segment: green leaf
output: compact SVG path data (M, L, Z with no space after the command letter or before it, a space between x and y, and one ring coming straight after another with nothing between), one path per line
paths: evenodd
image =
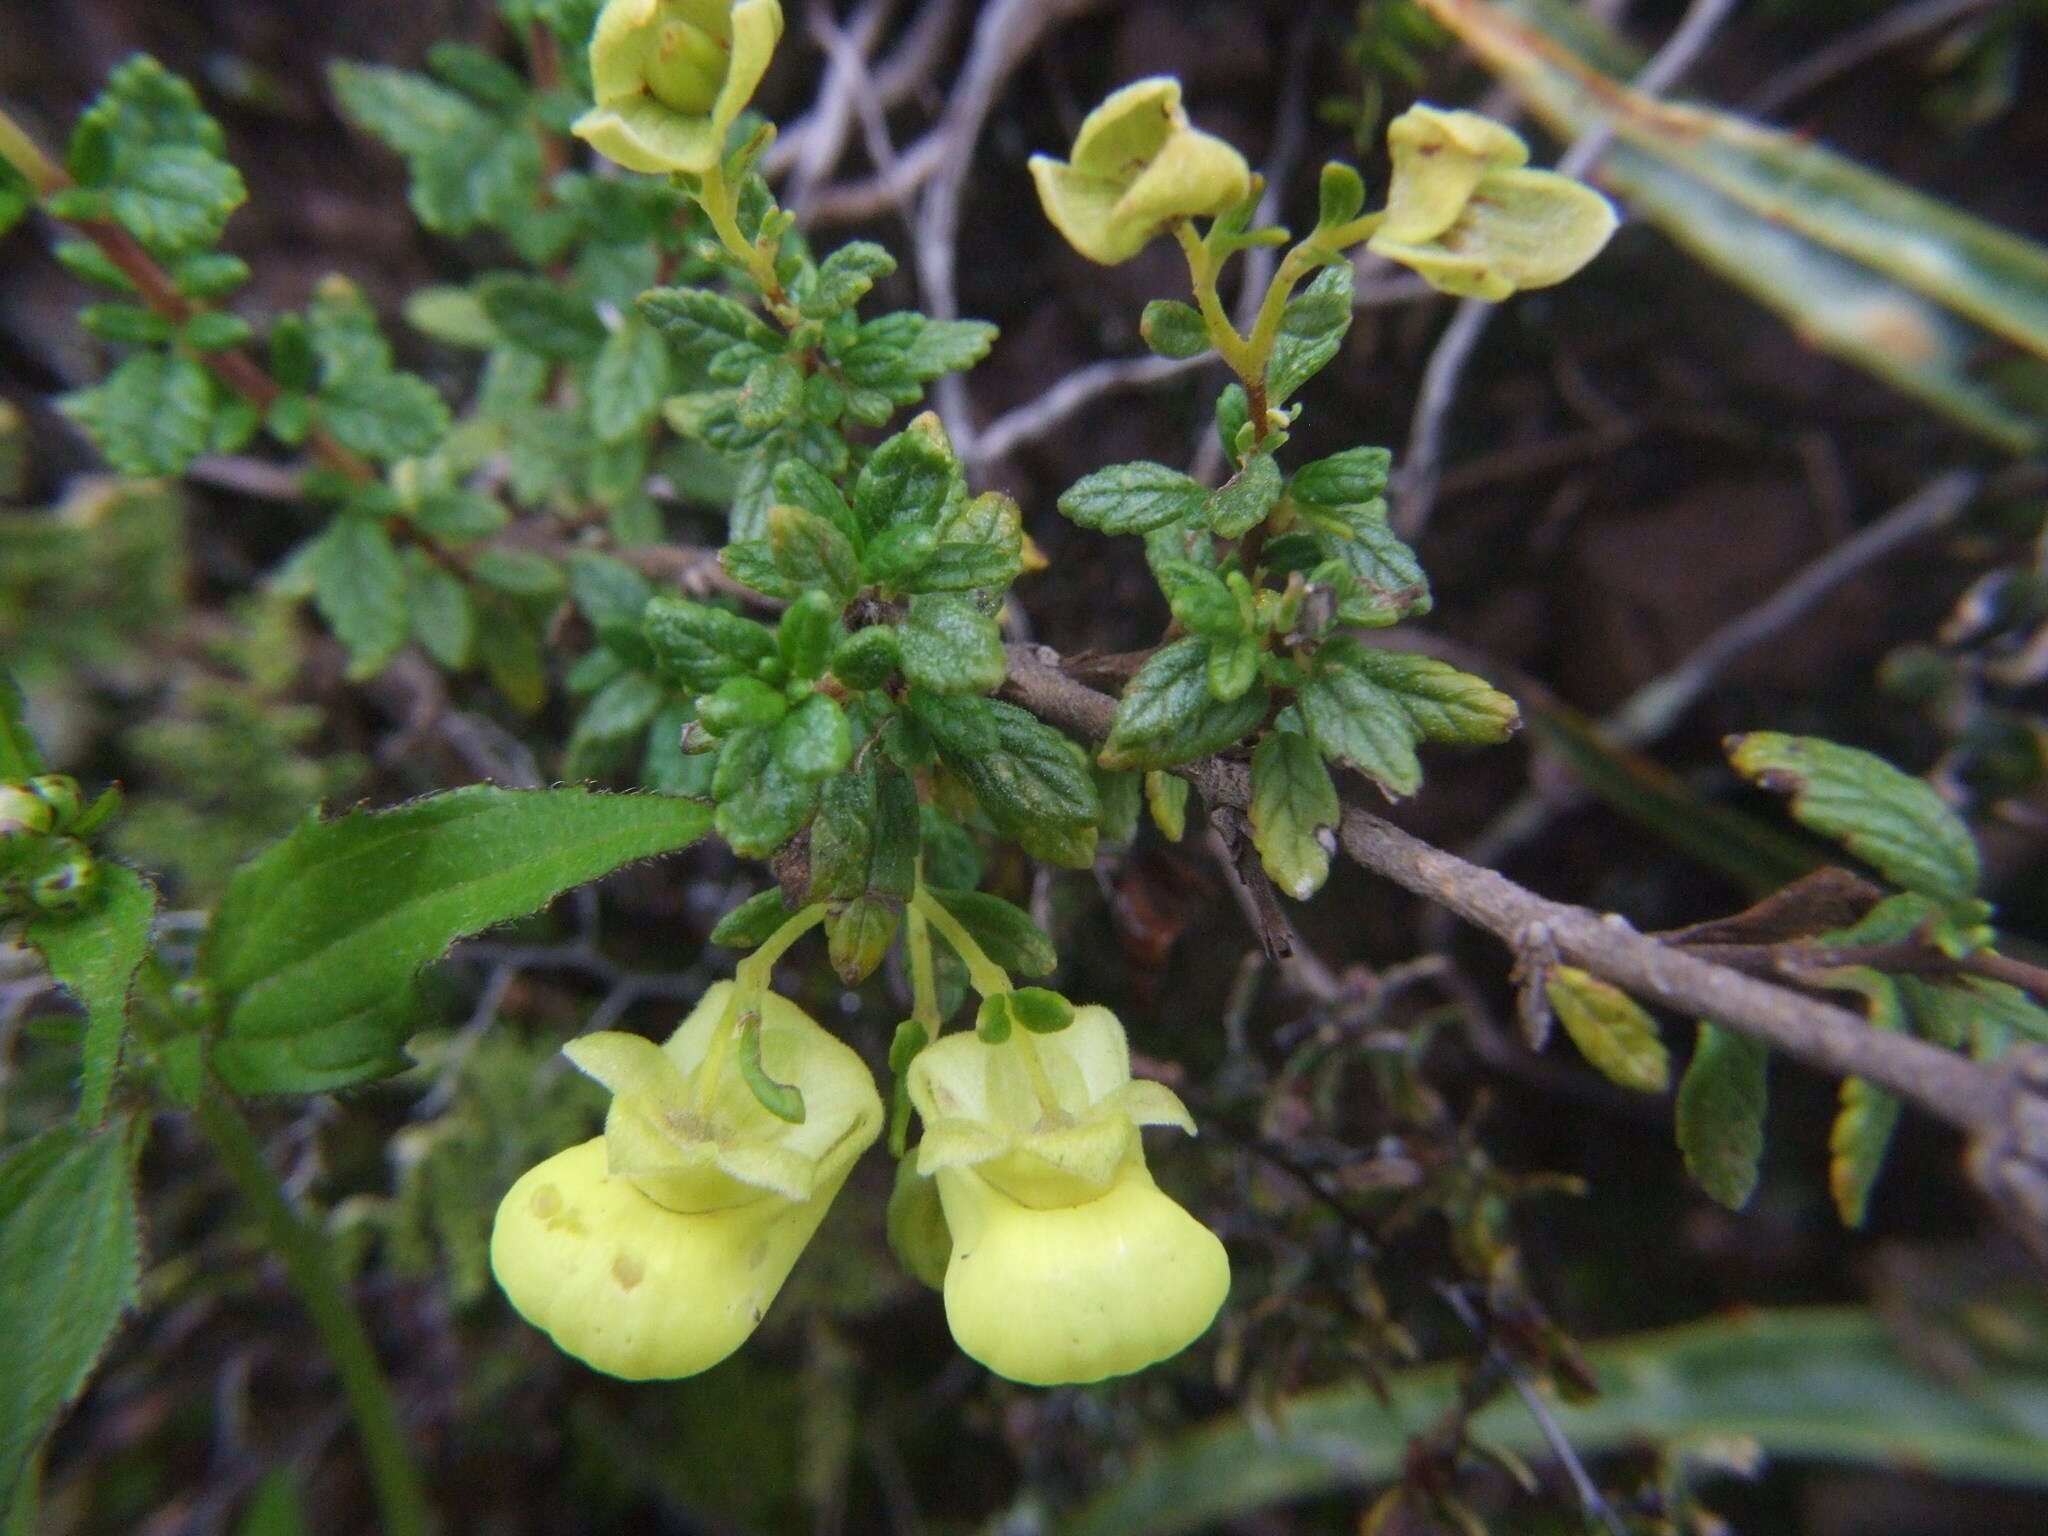
M472 574L479 583L516 597L537 600L552 600L562 591L565 581L563 570L553 559L536 551L507 548L488 548L479 553L471 567Z
M992 894L969 890L933 889L929 892L967 931L969 935L998 967L1015 975L1038 977L1048 976L1057 968L1058 956L1052 940L1021 908Z
M638 299L639 312L680 351L706 357L736 343L746 343L763 350L780 349L782 337L741 303L709 290L683 287L650 290Z
M467 667L473 656L476 630L475 615L465 584L450 572L423 559L411 566L406 601L413 636L436 664L455 672Z
M817 678L824 670L839 632L840 606L825 592L811 591L803 594L785 610L777 629L777 649L789 676L795 680L806 681Z
M110 216L152 252L163 255L211 245L220 235L231 213L246 200L247 190L237 169L211 152L189 145L162 145L126 155L108 194Z
M342 61L330 65L330 81L346 115L406 157L412 181L408 200L423 225L437 233L462 235L486 224L507 222L529 209L542 172L539 146L528 126L514 115L484 110L464 97L418 74Z
M563 775L571 779L597 778L612 770L624 756L624 750L641 737L650 721L666 701L666 688L643 671L628 670L604 685L591 699L574 727L568 746Z
M601 441L616 442L639 432L653 422L670 387L669 351L659 334L631 314L607 335L597 354L587 384L593 429Z
M1172 774L1156 770L1145 772L1144 785L1147 808L1156 827L1170 842L1179 843L1186 834L1187 808L1191 786L1186 780Z
M1354 585L1340 605L1339 617L1348 623L1381 627L1431 611L1432 599L1428 581L1414 552L1391 529L1386 502L1377 498L1362 504L1306 508L1304 522L1327 557L1342 561Z
M795 781L814 782L830 779L846 767L852 756L851 730L844 711L825 693L812 693L787 712L775 728L775 750L777 762Z
M896 900L864 895L852 901L827 919L828 957L841 981L849 987L859 985L880 965L902 921L902 904Z
M152 949L157 896L153 887L133 871L116 863L101 863L101 891L89 912L39 916L27 925L24 938L41 955L53 978L62 984L86 1012L86 1025L82 1046L82 1080L79 1116L89 1126L105 1119L110 1093L126 1040L128 995L134 974Z
M997 831L1039 856L1071 866L1080 856L1082 840L1090 841L1099 816L1099 803L1086 759L1073 742L1018 707L1000 701L974 698L975 711L993 730L994 739L985 749L963 748L962 738L933 731L946 765L972 788Z
M877 782L872 767L834 777L823 788L810 836L810 877L807 899L845 901L864 894L868 888L875 841L877 806Z
M179 354L151 351L130 356L100 384L61 397L61 411L81 426L115 469L134 477L181 476L192 459L207 449L213 416L213 387L203 367L193 359Z
M807 319L827 320L855 306L870 290L875 282L894 272L897 266L895 258L881 246L866 241L854 241L838 248L819 265L815 282L798 306Z
M22 782L42 772L44 767L40 750L28 725L26 704L18 686L4 665L0 663L0 782Z
M818 785L793 777L778 760L771 729L755 729L733 736L721 750L712 789L718 803L714 828L743 857L765 859L772 856L811 819L818 799Z
M1209 502L1209 490L1187 475L1155 462L1139 461L1098 470L1080 480L1058 499L1059 510L1075 523L1113 535L1140 534L1200 515Z
M1767 789L1792 796L1791 813L1808 828L1835 839L1901 887L1944 901L1960 901L1974 894L1979 878L1979 855L1968 828L1926 781L1907 775L1875 755L1816 738L1757 731L1731 740L1730 758L1737 771Z
M404 645L410 632L405 571L384 527L373 519L345 514L336 516L307 550L307 568L312 580L314 604L348 653L348 678L360 681L378 673Z
M860 580L860 566L852 543L838 527L802 507L779 504L769 510L769 544L777 570L796 587L824 589L842 603L852 596Z
M1480 680L1435 659L1416 654L1366 650L1344 636L1325 645L1296 699L1308 734L1325 756L1360 769L1392 796L1412 794L1422 779L1414 744L1426 738L1473 742L1503 740L1518 719L1513 701Z
M770 937L796 912L784 903L780 886L770 886L731 909L721 918L708 936L708 943L731 949L753 949Z
M981 612L972 598L948 592L914 596L897 634L901 670L911 684L933 693L987 693L1000 686L1007 672L1007 660L996 620Z
M776 636L762 625L727 610L662 593L647 601L643 617L643 631L658 668L691 689L707 692L741 671L751 671L776 653Z
M935 416L926 415L878 445L856 478L851 507L863 536L870 539L884 531L905 525L935 529L948 505L965 491L962 470Z
M449 345L480 351L488 351L498 344L498 334L475 294L469 288L451 285L434 285L414 290L403 303L403 314L408 324L426 336Z
M1364 203L1366 192L1363 180L1357 171L1348 165L1334 161L1325 164L1320 173L1318 229L1333 229L1348 222L1358 214Z
M1354 273L1350 260L1338 260L1323 271L1286 305L1268 368L1269 405L1283 405L1302 385L1336 356L1353 317Z
M136 1127L123 1120L95 1133L75 1122L60 1124L12 1150L0 1163L0 1335L9 1341L0 1354L0 1509L11 1507L17 1486L54 1418L77 1396L136 1294L140 1253L133 1185Z
M570 555L567 568L570 593L579 611L600 639L612 646L612 637L630 631L636 644L645 645L642 629L643 615L653 591L645 577L624 561L591 551L580 550Z
M830 661L830 673L845 687L857 690L879 688L896 672L900 660L896 628L885 624L876 624L853 632L836 645Z
M1545 977L1545 996L1582 1055L1605 1075L1624 1088L1651 1093L1662 1093L1669 1085L1669 1057L1651 1017L1623 991L1581 969L1566 965L1553 965Z
M1391 467L1391 451L1380 447L1355 447L1305 465L1293 475L1288 491L1295 499L1330 508L1368 503L1384 495Z
M1235 538L1242 536L1263 521L1283 491L1282 476L1271 454L1260 452L1250 456L1239 470L1221 487L1206 499L1204 514L1209 525L1220 537Z
M383 461L427 453L439 443L449 430L449 412L440 395L423 379L412 373L361 369L330 376L319 390L320 424L345 446L370 458Z
M563 892L633 862L684 847L703 835L710 818L707 807L663 796L597 794L578 789L516 791L478 784L378 812L356 811L330 821L309 820L237 872L200 949L199 976L213 987L227 1021L214 1049L215 1063L229 1085L245 1093L323 1091L387 1074L405 1064L398 1046L416 1022L411 993L412 975L461 938L539 909Z
M1212 348L1206 324L1193 306L1174 300L1155 300L1147 303L1141 315L1140 334L1147 347L1156 354L1173 359L1189 359L1199 356Z
M1708 1195L1731 1210L1742 1210L1754 1192L1763 1145L1767 1097L1768 1049L1753 1038L1702 1020L1695 1050L1676 1095L1676 1139L1689 1173Z
M1250 816L1256 846L1266 873L1280 889L1298 900L1308 900L1327 880L1341 809L1338 793L1316 749L1304 736L1288 731L1273 731L1261 741L1253 756Z
M502 339L538 356L564 361L588 361L596 356L607 339L607 331L589 300L542 277L501 271L479 278L474 291Z
M1268 694L1259 686L1227 702L1216 699L1208 683L1209 641L1191 636L1168 645L1149 658L1125 688L1099 759L1104 767L1116 769L1159 769L1186 762L1232 745L1258 729L1267 712Z
M1901 1108L1898 1097L1859 1078L1849 1078L1840 1085L1840 1107L1830 1131L1829 1186L1840 1218L1846 1227L1861 1228L1867 1216L1869 1200L1886 1158Z

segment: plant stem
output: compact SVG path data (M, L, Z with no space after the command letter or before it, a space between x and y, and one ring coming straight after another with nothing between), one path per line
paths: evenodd
M368 1333L347 1298L324 1235L294 1210L269 1167L251 1128L226 1090L215 1084L202 1093L196 1118L261 1225L318 1330L349 1401L372 1478L386 1536L428 1536L435 1526L419 1474L408 1450L393 1394L376 1358Z
M934 959L928 922L921 908L912 901L905 911L905 942L910 964L913 1000L912 1019L926 1026L932 1038L936 1038L943 1026L937 1000Z
M912 898L912 903L957 953L968 969L970 982L975 991L985 997L1007 993L1014 990L1008 973L992 961L952 914L920 883Z
M771 987L774 965L796 940L826 917L828 908L823 902L809 905L790 918L736 967L734 989L718 1028L707 1047L705 1058L697 1071L695 1096L700 1109L708 1110L736 1044L742 1018L753 1009L752 999Z
M722 166L716 163L701 174L698 200L725 249L743 265L761 292L764 304L786 329L794 327L802 318L792 307L777 275L773 258L758 242L747 239L737 223L738 189L727 183Z

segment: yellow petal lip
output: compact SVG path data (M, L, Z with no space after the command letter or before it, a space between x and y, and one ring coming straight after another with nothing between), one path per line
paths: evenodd
M1528 161L1527 145L1511 130L1479 114L1462 110L1444 111L1420 102L1389 123L1387 137L1393 168L1386 215L1380 229L1390 243L1421 244L1436 238L1450 227L1488 173L1518 168Z
M783 30L779 0L607 0L594 32L590 52L595 104L571 129L602 154L629 169L656 174L675 172L702 174L718 164L728 132L759 86Z
M1250 171L1240 154L1225 141L1192 128L1182 107L1179 82L1168 76L1137 80L1113 93L1083 120L1068 163L1046 156L1033 156L1029 166L1044 209L1050 221L1079 253L1098 264L1113 265L1129 260L1176 219L1221 213L1249 195Z
M1140 1155L1132 1158L1107 1195L1080 1205L1037 1210L1012 1200L971 1170L944 1169L936 1177L953 1245L943 1287L949 1327L962 1350L999 1375L1029 1385L1085 1384L1132 1373L1178 1354L1208 1329L1228 1293L1230 1267L1221 1241L1154 1185Z
M1521 290L1552 286L1574 275L1604 247L1619 222L1612 206L1600 193L1567 177L1548 171L1518 169L1488 172L1451 225L1429 241L1412 242L1394 238L1384 226L1366 243L1372 251L1411 268L1442 292L1498 302Z
M599 1371L633 1381L693 1376L726 1358L753 1333L824 1214L838 1185L801 1204L769 1195L750 1205L688 1216L657 1207L626 1179L608 1172L602 1136L548 1158L516 1182L500 1204L489 1245L493 1272L515 1308L563 1350Z

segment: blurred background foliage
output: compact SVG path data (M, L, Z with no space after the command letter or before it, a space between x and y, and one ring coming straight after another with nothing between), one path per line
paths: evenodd
M2048 1361L2040 1290L1964 1184L1953 1138L1910 1117L1863 1231L1835 1226L1824 1177L1833 1085L1781 1066L1759 1194L1738 1216L1685 1182L1664 1107L1517 1042L1502 957L1348 869L1298 919L1315 963L1266 968L1204 843L1144 834L1082 874L1049 879L998 849L987 879L1054 929L1070 994L1110 1003L1198 1114L1203 1138L1157 1155L1159 1179L1230 1242L1237 1289L1216 1334L1172 1364L1109 1387L1037 1393L992 1380L950 1349L935 1298L896 1268L881 1237L889 1170L864 1164L752 1346L703 1378L649 1389L597 1378L511 1317L482 1265L491 1205L518 1169L595 1128L602 1098L555 1054L566 1034L618 1023L660 1033L729 961L704 935L766 877L712 848L620 877L442 966L409 1074L263 1123L291 1185L339 1234L452 1531L1583 1531L1574 1457L1611 1493L1613 1530L1992 1535L2048 1526ZM1424 553L1437 592L1431 643L1520 696L1536 725L1516 748L1444 759L1401 821L1536 886L1665 929L1730 911L1813 856L1726 767L1717 742L1732 729L1811 731L1886 752L1975 813L2006 930L2048 936L2048 590L2038 284L2023 252L1960 303L1953 283L1887 271L1820 199L1785 205L1783 262L1754 261L1758 214L1728 192L1825 144L1982 226L2048 239L2048 9L2034 0L1758 0L1727 15L1685 94L1784 131L1764 140L1730 116L1735 169L1648 123L1606 163L1635 219L1584 278L1501 311L1462 378ZM72 318L82 290L20 235L0 245L0 640L55 767L129 789L118 851L164 878L171 935L247 853L319 804L388 803L446 783L549 781L572 713L555 678L531 720L486 687L399 663L358 687L317 623L258 580L313 524L260 459L215 458L183 487L109 479L47 401L99 366ZM1365 154L1408 101L1477 102L1495 81L1414 1L1129 0L1075 6L1011 79L992 116L960 226L961 311L1003 327L969 393L986 423L1096 358L1134 354L1143 301L1179 292L1170 250L1104 272L1065 250L1024 191L1023 156L1067 141L1085 105L1136 74L1178 73L1197 120L1273 171L1298 222L1325 154ZM370 1518L343 1418L305 1322L199 1147L167 1135L147 1153L147 1303L50 1449L42 1532L358 1531ZM402 165L345 125L324 82L335 58L413 67L444 38L511 54L486 1L9 0L0 95L48 131L137 47L199 82L254 193L226 242L254 268L248 313L301 303L337 269L390 318L421 288L504 263L489 240L428 237L407 211ZM1149 645L1166 619L1135 555L1051 515L1054 495L1106 461L1198 456L1213 379L1198 374L1115 395L978 467L1019 501L1055 572L1021 588L1029 630L1069 653ZM1307 455L1363 438L1401 448L1446 307L1381 270L1301 433ZM67 1112L59 1042L77 1023L0 954L0 1139L12 1142ZM1642 702L1748 614L1947 472L1971 492L1836 573L1674 703ZM982 7L933 0L872 10L882 55L928 26L939 40L883 116L903 144L932 125ZM1685 8L1607 3L1527 10L1593 66L1626 81ZM804 201L817 240L907 240L889 207L844 193L869 173L860 151ZM900 977L848 996L819 964L799 1000L880 1061ZM1858 353L1822 310L1837 281L1883 281L1909 345ZM814 99L824 62L798 6L763 104L786 123ZM426 330L400 330L404 364L457 391L472 365ZM1842 169L1855 218L1914 205ZM1519 1394L1541 1382L1567 1398L1548 1441ZM1534 127L1575 134L1588 117L1536 90ZM678 542L715 542L717 522L684 505L666 514Z

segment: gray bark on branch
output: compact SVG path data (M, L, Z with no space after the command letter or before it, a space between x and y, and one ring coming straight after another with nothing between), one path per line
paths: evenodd
M1622 918L1543 898L1494 872L1442 851L1355 805L1347 805L1338 835L1349 858L1496 936L1517 952L1542 941L1564 959L1653 1003L1737 1030L1821 1071L1867 1079L1971 1135L1978 1179L2039 1252L2048 1219L2048 1053L2024 1048L1999 1067L1983 1065L1909 1036L1880 1031L1844 1008L1753 977L1636 930ZM1012 645L1003 696L1084 741L1100 741L1109 731L1117 701L1065 675L1057 654L1044 646ZM1211 805L1246 809L1250 798L1250 771L1241 764L1213 756L1177 768Z

